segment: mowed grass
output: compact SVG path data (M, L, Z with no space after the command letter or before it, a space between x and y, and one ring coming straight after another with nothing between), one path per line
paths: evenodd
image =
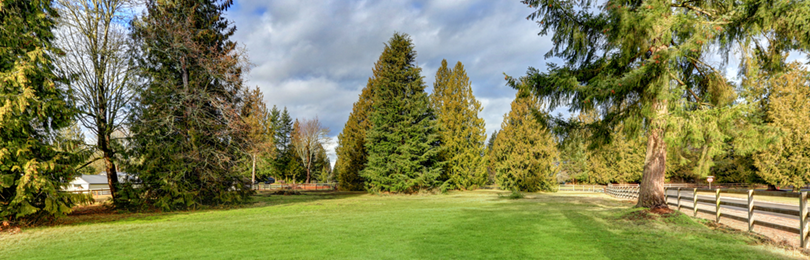
M662 220L628 219L627 215L633 213L632 204L604 197L567 192L554 194L526 194L525 198L512 200L501 197L495 191L475 191L435 195L392 196L359 194L312 193L298 196L278 196L256 195L256 204L246 208L173 213L156 215L140 215L108 222L100 222L28 229L16 235L0 234L0 258L5 259L348 259L784 259L799 258L774 247L757 245L752 237L712 230L682 214Z

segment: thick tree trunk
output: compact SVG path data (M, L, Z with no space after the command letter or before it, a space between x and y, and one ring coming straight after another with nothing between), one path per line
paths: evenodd
M113 201L115 201L117 194L117 189L119 182L117 176L117 169L115 164L113 160L113 153L109 141L109 136L105 134L104 136L99 136L99 147L103 154L103 159L105 164L110 192Z
M255 159L255 155L252 155L252 177L251 188L253 189L255 188L253 188L256 183L255 176L255 168L256 164Z
M637 206L649 208L667 208L664 186L666 167L666 144L664 140L664 130L666 123L664 117L667 112L667 104L666 100L655 100L652 105L656 112L652 125L648 132L647 150L646 151L645 162L642 179L640 186L639 195Z

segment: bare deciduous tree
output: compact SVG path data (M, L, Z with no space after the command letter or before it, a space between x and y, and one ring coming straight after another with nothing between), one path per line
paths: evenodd
M108 178L111 194L115 199L118 181L115 156L118 151L115 147L114 132L124 130L121 126L128 113L128 104L133 98L132 84L133 74L129 64L129 48L126 24L136 0L89 0L83 1L57 0L56 4L60 14L59 27L56 33L58 47L64 51L66 55L56 59L55 63L61 76L70 78L70 89L75 93L71 99L79 109L79 120L85 128L92 132L96 140L96 147L101 157L93 160L103 159Z
M323 145L327 139L327 135L330 131L329 129L322 126L317 117L313 119L304 120L301 122L295 120L292 141L296 155L303 161L307 174L306 183L310 183L311 173L313 165L313 162L320 149L323 149Z

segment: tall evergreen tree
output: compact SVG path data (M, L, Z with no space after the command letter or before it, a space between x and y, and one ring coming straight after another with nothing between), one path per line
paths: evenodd
M803 69L797 64L792 64L787 72L781 75L770 78L766 84L770 92L766 118L769 126L774 127L780 134L780 138L772 144L768 145L764 151L754 154L754 164L758 169L758 175L769 184L779 186L792 185L795 192L806 184L810 182L810 133L807 129L810 123L810 72Z
M74 109L67 102L67 92L59 87L60 80L53 73L52 56L62 52L52 46L54 19L58 16L48 0L2 0L0 6L0 76L0 220L9 220L13 223L25 224L49 219L67 214L79 198L59 191L67 184L64 180L71 180L78 174L75 168L82 160L59 144L69 145L83 140L61 140L56 137L59 130L71 125Z
M551 108L566 104L573 112L599 110L601 119L589 124L583 125L561 119L547 120L560 132L589 127L597 144L610 142L611 129L621 123L628 136L633 137L643 130L648 141L638 206L652 208L667 207L663 186L665 177L667 153L666 132L670 115L679 114L677 110L708 110L725 106L732 97L733 89L723 74L707 60L715 50L725 56L739 44L744 50L762 38L777 39L771 42L782 51L807 49L810 38L807 15L810 5L807 1L661 1L610 0L605 2L589 1L526 0L522 2L537 10L526 18L536 20L541 28L540 34L552 33L555 46L547 55L562 58L566 63L562 66L551 64L547 73L541 73L531 67L528 72L531 88L534 94L547 101ZM719 138L708 142L714 144L723 142ZM517 82L512 78L510 85L518 87ZM683 122L700 122L705 120L686 120Z
M430 96L431 106L437 117L442 148L439 159L445 162L444 173L448 185L455 189L473 189L484 184L487 179L484 157L486 136L485 121L477 115L482 110L482 106L475 98L472 92L471 83L461 62L458 62L452 70L448 68L447 61L443 60L436 74L436 79L434 83L434 92Z
M371 128L371 122L370 117L372 106L373 88L373 78L369 78L366 86L362 91L357 102L354 103L352 111L342 131L338 136L338 146L336 149L337 158L335 169L339 190L351 190L355 191L364 189L365 181L360 173L365 168L368 154L365 147L367 131ZM379 61L376 65L382 65Z
M497 141L497 137L500 131L496 130L491 135L487 144L487 148L486 153L484 159L485 159L484 164L486 165L487 173L487 184L495 184L495 163L493 151Z
M519 91L511 105L511 110L505 117L492 152L492 157L495 162L496 182L501 189L527 191L532 192L541 190L546 191L555 191L557 187L557 181L559 154L552 136L536 119L533 112L540 109L538 99L523 91Z
M275 105L271 110L270 115L270 119L273 131L274 132L275 155L270 164L272 171L271 175L277 178L284 179L288 172L287 166L290 165L293 156L291 139L293 132L293 121L286 107L281 112Z
M373 192L398 192L411 193L435 187L441 172L441 163L437 160L440 147L439 138L436 132L436 121L427 96L420 68L416 66L416 52L409 35L396 33L388 42L375 67L374 76L371 121L371 129L367 132L365 145L368 152L368 162L361 174L366 180L366 188Z
M250 193L249 179L239 173L236 167L240 158L244 156L243 148L247 132L238 110L241 106L242 70L242 57L233 41L229 40L235 30L222 15L232 4L231 0L218 1L198 0L166 0L162 1L146 1L146 14L132 22L132 36L138 47L136 63L145 84L139 92L131 127L133 155L141 161L130 167L143 183L138 190L126 199L136 207L152 206L166 210L192 208L202 205L232 204L248 201Z

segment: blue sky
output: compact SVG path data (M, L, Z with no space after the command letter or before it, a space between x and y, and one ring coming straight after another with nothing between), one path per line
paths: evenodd
M513 76L522 76L530 65L542 70L547 62L542 56L552 47L549 38L536 35L539 30L535 23L525 18L532 11L518 1L473 0L469 1L299 1L239 1L225 15L238 28L234 39L245 47L253 65L246 82L246 86L257 86L264 92L266 104L287 107L293 117L310 118L317 116L331 131L330 136L336 137L341 131L361 90L372 73L371 68L383 50L385 42L396 32L406 33L411 36L418 54L418 63L428 87L427 91L431 92L435 73L443 58L451 64L461 60L471 80L473 91L485 109L478 115L485 119L488 133L498 129L504 115L508 110L516 91L505 86L503 72ZM327 147L334 163L335 141Z

